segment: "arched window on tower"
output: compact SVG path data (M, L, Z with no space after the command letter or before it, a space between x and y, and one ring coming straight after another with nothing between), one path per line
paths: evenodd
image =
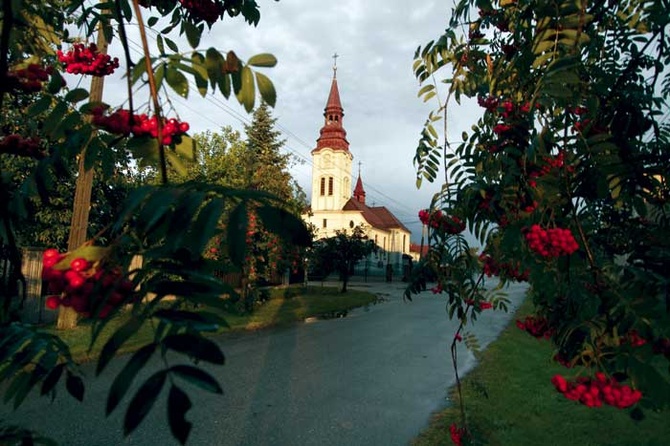
M329 177L328 180L328 195L331 196L333 195L333 189L334 181L333 177Z
M320 182L320 195L323 196L325 195L325 177L321 177Z

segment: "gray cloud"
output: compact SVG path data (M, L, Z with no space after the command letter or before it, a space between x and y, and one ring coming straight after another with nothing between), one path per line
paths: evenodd
M414 241L420 238L417 211L427 205L439 186L427 184L417 191L412 160L423 123L435 103L425 104L417 97L418 83L412 73L413 54L417 47L439 37L447 25L449 10L444 2L433 1L411 2L396 0L343 0L335 2L322 0L260 0L261 20L257 28L246 25L241 19L226 19L203 34L202 49L212 46L224 51L233 50L244 60L257 53L270 52L278 58L278 66L264 71L272 80L279 94L274 114L287 142L287 150L308 161L323 122L323 112L332 77L333 53L339 53L337 77L345 113L344 123L355 159L354 166L361 160L364 185L372 202L389 207L412 231ZM215 130L228 124L240 130L250 117L235 100L226 101L220 96L202 99L193 91L187 100L170 95L181 118L191 122L192 131ZM469 104L449 119L450 139L460 139L460 133L471 125L476 108ZM293 175L309 194L311 166L308 162L294 167ZM105 95L106 101L113 104L122 99L125 89L120 78L110 81L113 90ZM181 49L187 50L187 44L179 40ZM136 104L146 103L146 99L136 98Z

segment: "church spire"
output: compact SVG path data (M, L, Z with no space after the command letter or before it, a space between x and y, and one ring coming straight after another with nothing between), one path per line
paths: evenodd
M339 91L336 76L337 69L336 60L338 56L336 53L333 57L335 62L333 66L333 77L327 102L324 113L325 122L320 132L320 136L317 140L317 146L315 151L326 148L337 150L349 151L349 144L346 138L346 132L342 124L344 114L340 99Z
M366 194L364 190L362 181L361 177L360 168L361 163L359 161L358 177L354 190L353 195L354 199L361 203L361 204L365 204L365 198Z

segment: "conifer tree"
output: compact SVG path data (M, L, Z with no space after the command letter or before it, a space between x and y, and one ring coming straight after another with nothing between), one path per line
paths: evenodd
M272 116L268 105L264 102L254 111L251 124L245 126L245 131L247 136L246 151L243 169L247 179L245 186L251 189L266 191L277 196L288 205L288 208L296 213L300 213L306 204L305 196L301 188L293 179L289 171L294 161L291 155L280 151L285 146L285 140L281 138L281 132L275 129L277 119Z

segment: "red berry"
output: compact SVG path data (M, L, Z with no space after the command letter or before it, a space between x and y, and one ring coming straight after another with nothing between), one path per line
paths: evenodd
M53 310L57 309L60 305L60 300L58 296L50 295L52 296L47 296L45 303L46 307L49 309Z
M90 268L90 264L86 259L82 258L75 258L70 264L70 268L75 271L77 272L81 272L86 270Z

